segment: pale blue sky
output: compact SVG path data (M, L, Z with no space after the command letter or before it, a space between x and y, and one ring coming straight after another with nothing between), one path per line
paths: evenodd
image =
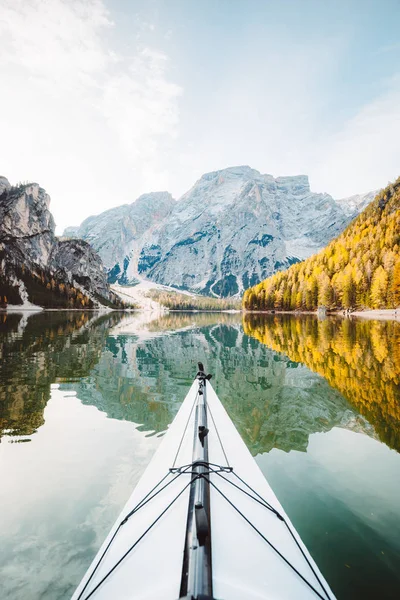
M60 229L113 206L132 201L141 193L167 188L177 198L205 172L243 163L275 176L308 173L313 190L341 197L379 188L400 174L400 0L363 1L153 0L0 0L0 56L2 139L1 173L12 181L36 179L51 194L53 212Z

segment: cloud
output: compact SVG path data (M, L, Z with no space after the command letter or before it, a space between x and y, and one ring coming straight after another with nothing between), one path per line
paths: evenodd
M142 158L148 159L156 155L160 137L164 136L176 138L178 122L178 112L174 101L180 94L180 87L166 80L164 73L167 56L147 48L142 48L130 62L126 69L121 70L110 76L99 106L99 109L108 121L109 125L117 134L129 156L136 161Z
M1 60L2 66L7 63L13 67L26 70L30 76L45 83L51 83L59 85L74 83L96 73L101 73L110 61L110 57L102 47L100 36L103 29L113 26L103 3L97 0L67 0L52 0L48 2L41 0L2 0L1 8L2 12L1 29L3 41Z
M98 212L110 206L134 199L122 184L129 176L136 182L131 192L141 192L148 184L149 172L162 171L159 162L160 150L165 150L178 134L179 119L178 102L182 89L168 79L168 56L142 44L133 36L134 46L118 51L113 34L114 25L104 3L100 0L0 0L0 80L3 84L0 99L0 112L3 116L1 169L11 181L34 179L46 188L53 198L52 209L56 218L63 225L81 221L88 213L88 205L95 204L91 212Z
M299 38L261 25L258 34L244 30L241 44L233 40L229 28L210 27L211 13L207 13L206 30L199 30L199 22L187 22L182 15L167 18L146 5L135 14L135 3L115 15L116 25L104 0L0 0L0 93L1 137L0 173L12 180L37 180L52 196L51 208L59 228L80 222L87 216L133 200L145 192L166 189L178 196L186 191L203 172L242 163L275 175L307 173L314 191L327 191L337 198L379 187L398 175L400 103L400 81L395 78L382 83L377 76L374 87L366 86L367 94L380 85L382 91L376 99L367 98L360 107L358 82L346 86L346 66L352 57L347 36L342 32ZM171 77L171 71L185 82L185 97L181 101L182 89ZM394 47L389 41L382 51L386 58ZM204 47L204 31L210 34L209 46ZM125 15L130 24L126 29L121 21ZM348 110L354 110L353 117L347 118Z
M282 52L279 46L277 51L243 53L242 64L237 61L224 80L213 81L216 92L208 99L202 99L202 108L197 119L187 124L186 129L191 125L193 143L182 151L180 158L184 177L190 172L193 181L206 170L214 170L235 164L247 164L261 171L277 175L309 174L312 191L326 192L337 198L379 189L400 175L400 74L387 79L377 76L372 85L365 88L371 95L373 90L379 90L374 96L358 100L360 92L357 81L353 87L344 85L342 80L349 54L345 41L333 38L322 48L314 41L303 43L299 49L293 42Z
M336 197L344 196L385 187L388 181L392 181L400 175L400 77L394 77L387 82L381 94L372 101L361 107L357 113L343 125L339 131L328 137L320 147L325 149L320 153L321 158L315 161L312 177L312 181L315 189L327 191Z

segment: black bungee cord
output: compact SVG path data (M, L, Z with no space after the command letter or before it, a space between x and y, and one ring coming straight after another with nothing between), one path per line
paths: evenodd
M164 476L121 521L95 566L79 595L77 600L80 600L100 564L122 526L138 511L183 474L191 475L191 479L180 491L167 506L97 584L83 600L88 600L161 518L184 492L197 479L202 478L210 484L255 531L308 586L321 600L330 600L330 596L321 581L299 542L284 517L236 473L230 465L211 410L208 404L204 403L204 409L209 411L213 424L227 464L226 466L208 462L200 462L208 470L202 473L193 470L200 465L198 461L179 467L175 466L193 411L199 396L199 392L197 392L184 428L172 466ZM325 595L324 597L272 543L233 503L210 478L213 473L276 515L278 519L284 523L306 562L314 575ZM231 473L249 489L250 493L221 474L224 473ZM171 480L159 488L169 475L176 475Z

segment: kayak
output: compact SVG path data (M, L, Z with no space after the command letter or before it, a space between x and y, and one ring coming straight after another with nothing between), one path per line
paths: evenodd
M334 599L334 595L244 443L217 396L201 363L198 373L181 407L149 465L138 483L126 505L73 595L72 600L149 600L153 599L174 600L181 598L196 600L217 599L221 600L292 599Z

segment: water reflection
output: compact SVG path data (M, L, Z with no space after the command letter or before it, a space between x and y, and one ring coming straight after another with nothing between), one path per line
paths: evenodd
M30 436L44 423L43 412L50 396L50 383L59 382L64 390L74 390L84 404L94 406L112 418L134 422L140 430L150 435L164 432L176 413L196 370L197 360L203 360L213 374L217 391L253 455L268 452L273 448L306 451L311 433L328 431L337 426L378 437L393 448L400 448L400 326L393 322L359 321L271 315L246 315L242 324L240 315L207 313L169 314L146 325L145 332L137 327L138 317L111 313L100 317L92 313L56 312L24 317L16 314L0 319L1 385L0 392L0 435Z
M233 325L240 323L240 315L233 313L199 312L194 311L185 313L179 312L171 312L151 321L147 326L149 331L158 332L180 330L188 328L196 328L210 326L217 324Z
M159 443L159 438L172 420L192 380L197 361L202 359L214 376L213 381L220 398L325 575L339 598L398 597L399 538L396 528L399 518L399 455L377 441L377 436L398 449L399 328L393 323L359 322L328 319L319 323L313 318L275 316L250 319L228 314L169 314L146 325L139 315L123 316L113 313L100 317L90 313L44 313L26 318L18 315L0 316L0 431L8 441L32 439L32 444L1 444L2 478L8 483L0 488L0 511L5 515L0 552L0 577L3 584L2 597L12 599L68 600Z
M132 334L124 334L124 321L117 326L118 335L108 337L104 351L89 376L77 382L62 386L64 390L74 390L83 403L95 406L112 418L130 420L139 425L139 429L150 434L164 432L180 406L195 373L197 360L203 360L213 374L216 390L253 455L269 451L273 448L306 451L310 434L329 430L336 426L375 435L373 427L335 390L323 379L302 365L270 349L243 333L240 315L221 315L209 314L189 315L171 314L158 321L158 330L169 333L142 340ZM128 318L125 329L133 332Z
M92 312L75 312L48 312L31 315L17 313L0 315L0 440L3 435L18 436L31 436L44 422L43 413L50 396L50 384L58 381L75 380L85 376L90 372L100 357L109 328L117 323L122 317L118 312L100 316Z
M350 319L327 319L320 321L311 316L296 317L288 315L247 315L243 318L243 327L245 332L276 352L283 353L293 360L303 363L311 370L320 374L351 403L360 414L365 416L373 426L380 439L393 449L400 450L400 324L393 321L370 321Z

